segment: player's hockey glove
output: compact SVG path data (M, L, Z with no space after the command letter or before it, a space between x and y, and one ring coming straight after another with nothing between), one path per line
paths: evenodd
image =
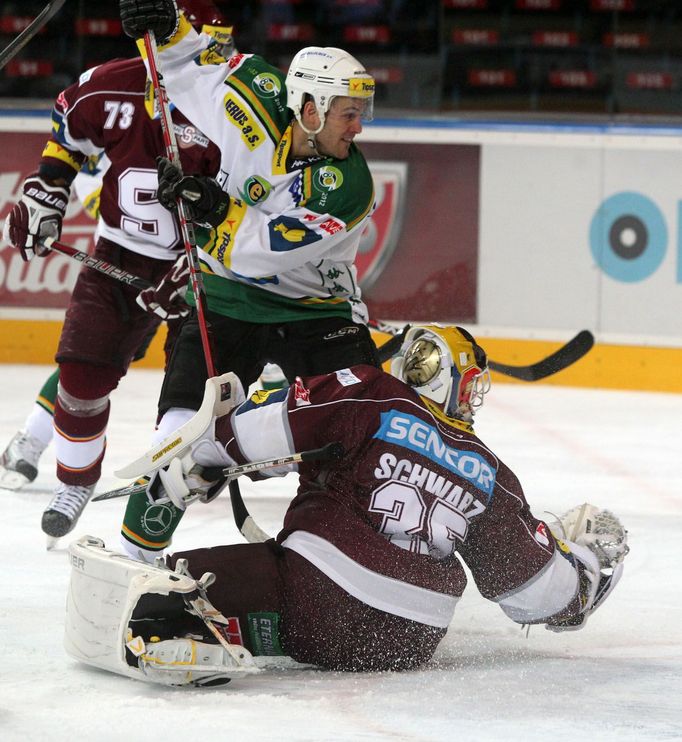
M40 239L47 237L60 238L62 223L69 199L69 188L61 185L53 185L35 173L27 177L22 188L23 194L19 202L13 206L4 223L3 238L13 246L20 250L23 259L28 262L34 255L43 256L49 251L40 245Z
M170 39L174 34L178 27L179 14L175 0L120 0L120 15L124 32L130 37L135 39L143 37L148 30L153 32L157 42L162 43Z
M583 627L589 615L597 609L611 592L622 576L623 561L629 550L627 543L627 532L615 515L609 511L601 509L586 503L570 510L559 518L559 522L550 524L550 528L557 539L568 540L566 546L579 564L580 576L580 595L582 606L580 613L572 617L548 621L547 628L554 631L576 630Z
M136 298L136 303L148 312L156 314L165 320L178 318L187 316L190 311L189 305L185 302L184 297L187 287L190 271L187 256L184 252L157 285L141 291Z
M158 200L167 210L174 211L177 207L177 198L182 199L186 209L189 220L203 226L215 228L225 219L230 206L230 198L214 179L204 176L183 176L182 171L168 159L162 157L157 160L159 184L157 194Z

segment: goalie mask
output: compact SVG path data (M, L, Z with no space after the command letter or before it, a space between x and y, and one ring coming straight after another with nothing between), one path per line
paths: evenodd
M490 379L485 352L467 330L454 326L424 325L410 328L406 334L400 353L392 362L391 373L414 389L420 395L435 402L447 416L470 422L476 409L482 405L484 396L490 388Z
M197 31L206 33L212 37L217 44L217 50L226 60L235 53L235 45L232 33L233 27L228 25L221 11L209 0L181 0L178 4L179 10L181 10L186 18Z
M359 61L343 50L331 47L306 47L298 52L293 59L286 76L287 105L293 112L298 122L308 134L317 134L323 129L326 115L335 96L348 97L361 100L364 104L361 120L370 122L373 117L373 105L375 85L374 80ZM314 102L320 121L318 128L313 131L308 130L300 120L305 102L310 99Z

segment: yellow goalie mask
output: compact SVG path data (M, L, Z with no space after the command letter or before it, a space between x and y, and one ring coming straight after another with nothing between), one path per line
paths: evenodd
M456 326L422 325L410 328L406 334L399 354L394 358L391 368L392 375L411 386L420 395L435 402L447 416L470 422L476 409L482 405L484 396L490 388L490 379L485 352L467 330Z

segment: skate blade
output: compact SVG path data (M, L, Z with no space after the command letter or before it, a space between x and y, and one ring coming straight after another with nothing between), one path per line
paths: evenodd
M26 477L18 472L17 472L0 467L0 488L2 488L14 491L20 489L31 481Z

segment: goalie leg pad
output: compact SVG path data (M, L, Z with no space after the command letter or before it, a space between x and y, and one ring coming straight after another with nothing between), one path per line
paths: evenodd
M214 686L228 683L233 675L230 669L234 664L222 646L198 641L187 638L146 643L144 651L139 658L139 667L148 679L166 685Z
M251 656L243 647L234 647L237 651L227 652L224 647L190 639L197 646L178 644L174 649L163 640L161 649L153 649L155 642L149 631L167 625L170 633L192 633L201 639L210 633L191 607L200 602L200 583L180 571L172 571L159 565L151 565L105 549L102 540L86 536L70 545L69 550L72 571L67 600L64 645L68 654L78 661L133 678L172 685L209 684L212 679L222 683L236 674L257 671ZM180 658L195 657L197 668ZM214 620L222 618L216 610ZM181 641L170 636L170 641Z

